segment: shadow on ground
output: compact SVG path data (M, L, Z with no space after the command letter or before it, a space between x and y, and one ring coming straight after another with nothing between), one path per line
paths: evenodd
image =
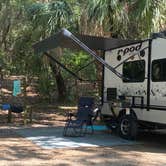
M76 165L80 166L85 165L92 165L105 166L116 165L114 166L123 165L148 165L155 166L166 165L166 136L165 132L158 131L158 132L149 133L145 132L140 134L137 141L141 144L132 144L118 145L111 146L111 145L95 147L85 147L71 148L59 149L55 148L51 149L44 149L28 140L21 137L17 134L21 132L26 131L26 133L29 137L33 137L37 136L42 137L47 136L49 132L50 137L55 137L57 127L41 127L39 128L34 128L30 129L26 128L6 129L0 129L1 136L0 137L0 142L1 146L0 153L0 159L2 164L4 161L4 165L20 165L20 161L22 165L29 165L33 163L33 165L52 165L69 166ZM101 141L105 141L107 140L103 140L106 134L109 139L107 141L111 141L112 135L107 133L102 134L102 138L99 133L95 133L93 138L98 139ZM62 127L58 127L60 133L62 131ZM119 137L114 137L117 139ZM33 130L33 132L29 131ZM47 130L47 132L43 131Z

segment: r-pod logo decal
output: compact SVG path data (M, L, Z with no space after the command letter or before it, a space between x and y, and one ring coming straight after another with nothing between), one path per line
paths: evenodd
M123 49L119 49L117 53L117 55L122 56L123 56L128 53L136 51L139 51L141 49L142 45L142 43L139 44L135 46L128 47Z

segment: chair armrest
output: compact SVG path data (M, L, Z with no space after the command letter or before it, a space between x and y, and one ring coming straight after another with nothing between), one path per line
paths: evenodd
M69 112L68 115L69 117L76 116L76 114L74 113Z
M67 120L71 120L73 118L71 117L76 117L76 114L74 113L68 112L67 115Z
M99 116L101 111L100 108L96 108L93 110L92 121L95 121L98 117Z

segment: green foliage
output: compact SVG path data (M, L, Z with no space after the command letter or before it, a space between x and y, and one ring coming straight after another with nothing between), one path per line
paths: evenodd
M102 25L105 30L108 31L110 30L112 35L113 35L125 38L142 38L149 37L149 35L153 32L159 31L164 28L165 28L166 20L166 5L165 0L158 0L160 1L152 0L127 0L123 1L119 0L88 0L86 10L90 21L94 21L94 23Z
M71 7L67 1L52 1L48 3L35 3L30 6L27 10L27 15L31 21L32 22L32 26L39 29L40 30L45 32L45 34L50 34L54 33L62 27L69 27L72 25L74 16Z
M95 64L93 63L88 66L82 70L81 71L77 71L81 68L93 60L90 56L91 55L88 55L84 52L74 52L74 53L69 50L65 50L62 58L61 59L62 63L66 64L66 68L67 67L71 70L77 74L82 78L86 80L95 80L96 78L96 71ZM66 78L70 78L70 77L69 73L63 72L64 77Z
M133 3L133 8L130 13L131 15L131 19L139 22L139 28L140 34L142 30L142 36L148 36L153 32L157 32L164 28L164 24L166 23L166 1L164 0L136 0L134 4Z
M50 68L42 68L38 77L39 77L38 92L43 95L45 99L50 99L51 93L55 91L56 87L55 80L50 70L48 69Z
M125 9L125 1L113 0L88 0L87 3L86 8L89 20L87 21L89 22L93 21L94 23L99 24L101 25L106 32L111 31L112 34L116 34L120 32L121 32L120 34L124 36L125 34L127 25L129 21L128 16L128 14ZM123 26L123 30L122 28Z

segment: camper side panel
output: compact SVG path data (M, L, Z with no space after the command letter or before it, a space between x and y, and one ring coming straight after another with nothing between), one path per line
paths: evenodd
M149 41L144 41L143 43L139 43L124 47L119 48L114 50L106 51L105 56L105 61L112 66L115 67L118 72L126 76L127 77L132 77L131 81L127 81L117 77L116 75L106 68L105 67L104 76L104 106L102 112L104 114L111 114L111 112L108 107L107 102L108 104L107 97L107 88L116 88L117 90L117 99L119 95L120 96L138 96L143 97L143 101L145 106L147 103L147 85L148 63L148 57ZM139 119L144 120L147 118L143 116L145 110L143 109L135 109L136 114ZM137 105L141 105L141 101L138 97L135 102ZM137 66L131 70L132 65ZM117 110L116 109L117 115L119 110ZM141 55L140 53L141 50ZM132 71L134 72L129 72Z

